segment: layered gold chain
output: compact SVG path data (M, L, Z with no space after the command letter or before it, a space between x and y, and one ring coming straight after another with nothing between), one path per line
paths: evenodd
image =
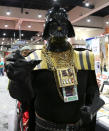
M46 61L48 68L49 69L53 70L56 82L57 80L56 71L59 69L65 68L68 69L73 69L74 79L75 79L74 81L74 85L77 85L77 74L76 69L74 63L74 57L73 53L74 55L74 49L73 51L72 46L69 50L62 52L52 52L47 50L45 45L42 50L42 53L46 60ZM60 97L63 99L63 97L61 93L59 85L57 83L57 89Z
M65 67L71 67L76 65L74 65L73 52L74 52L72 48L69 50L62 52L55 52L47 51L46 47L44 47L42 51L42 52L46 59L48 65L50 69L54 70L55 69Z

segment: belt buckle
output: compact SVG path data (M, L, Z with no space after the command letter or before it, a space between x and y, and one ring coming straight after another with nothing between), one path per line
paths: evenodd
M74 131L74 125L68 124L66 126L66 131Z

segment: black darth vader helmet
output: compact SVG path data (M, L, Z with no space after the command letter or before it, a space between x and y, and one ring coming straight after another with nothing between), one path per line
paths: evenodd
M48 12L46 16L45 28L44 29L43 35L43 39L47 40L48 38L52 36L55 37L74 37L75 35L73 27L71 23L68 19L68 17L65 9L63 8L58 7L60 6L56 6L52 8L48 11Z

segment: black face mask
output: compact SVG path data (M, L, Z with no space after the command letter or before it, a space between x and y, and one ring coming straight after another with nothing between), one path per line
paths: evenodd
M72 25L68 19L68 17L66 11L62 8L54 8L56 7L53 8L49 10L47 15L46 16L46 21L44 30L43 35L43 39L47 39L46 40L52 37L56 37L60 38L65 37L71 37L75 36L74 30L72 26Z
M65 21L66 20L58 20L50 22L49 27L49 28L48 32L50 36L55 37L62 37L60 38L65 37L67 37L68 31L67 25Z

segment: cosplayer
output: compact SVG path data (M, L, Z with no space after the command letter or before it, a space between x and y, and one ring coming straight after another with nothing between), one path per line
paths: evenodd
M36 51L32 53L27 57L25 58L21 55L19 51L13 52L6 60L11 62L6 66L7 74L10 80L9 86L9 90L10 94L13 98L18 99L22 103L25 108L31 108L32 112L30 115L33 119L31 119L29 130L34 131L33 127L35 126L35 131L95 131L96 117L96 112L94 109L97 103L99 96L99 92L94 69L94 57L93 53L87 50L80 50L80 51L72 49L72 47L69 42L65 40L70 37L74 37L75 35L73 28L67 16L66 11L58 6L56 6L49 10L46 16L46 23L45 28L43 34L43 39L47 40L47 44L43 48L41 51ZM37 65L35 69L33 68Z

